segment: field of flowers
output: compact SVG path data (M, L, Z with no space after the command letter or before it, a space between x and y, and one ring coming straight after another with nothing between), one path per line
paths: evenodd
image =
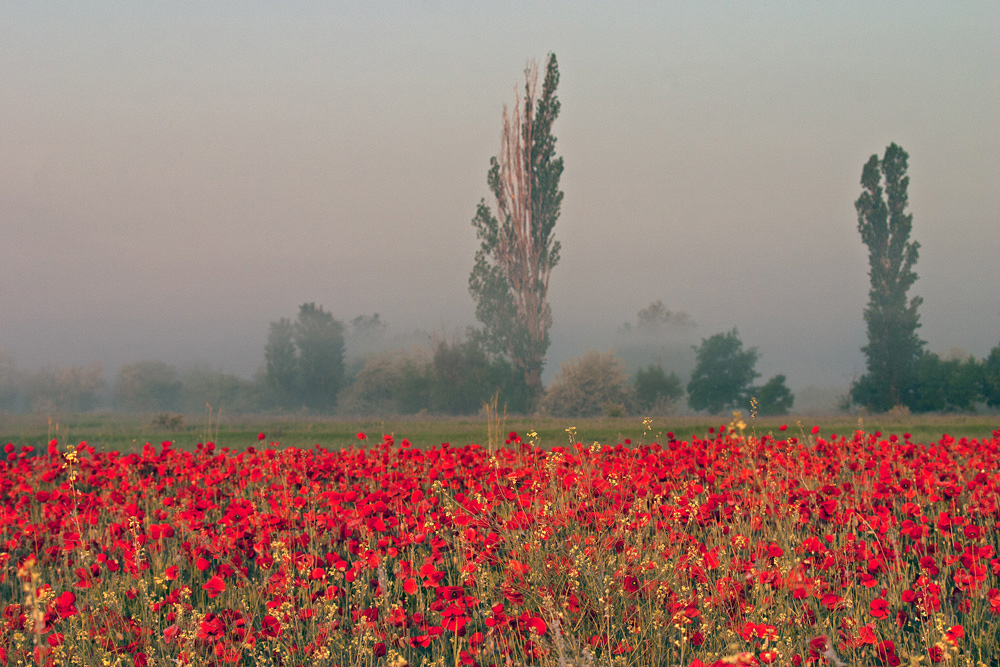
M657 443L580 444L570 428L568 446L542 449L535 435L510 433L503 445L417 448L404 439L359 435L355 446L341 450L280 448L264 436L238 451L206 443L184 452L167 442L126 455L52 441L45 452L8 444L0 472L0 665L468 665L931 665L1000 665L1000 429L985 439L942 437L937 442L915 443L908 434L792 432L751 435L740 421L682 441L669 433Z

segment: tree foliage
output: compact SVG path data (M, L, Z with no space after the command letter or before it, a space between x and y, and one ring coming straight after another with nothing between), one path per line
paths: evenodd
M478 337L470 336L463 341L439 340L430 350L424 349L407 352L400 350L383 352L368 358L349 387L342 392L338 400L340 413L352 415L391 414L413 414L422 411L435 414L465 415L478 413L494 394L498 392L500 404L509 412L521 413L527 409L527 394L522 377L510 363L501 357L489 355L481 348Z
M344 329L342 323L321 307L311 302L300 305L296 321L283 318L270 324L265 353L265 369L264 380L270 400L276 407L286 408L305 407L318 412L331 412L335 406L337 394L344 387Z
M120 367L114 389L115 404L119 410L129 412L173 411L179 408L182 386L175 367L162 361L153 360L136 362Z
M635 375L635 389L636 403L638 408L648 413L669 413L684 394L683 384L679 376L673 372L667 374L661 364L650 364L644 369L639 369Z
M988 357L982 363L981 376L982 388L981 393L987 405L991 407L1000 407L1000 344L992 349Z
M752 383L760 374L754 369L759 356L756 348L744 349L735 327L731 332L717 334L707 339L703 339L701 345L696 347L696 365L687 387L689 406L695 410L705 410L714 414L727 409L749 406L749 390Z
M101 390L105 387L102 366L98 363L87 366L72 366L65 368L47 366L34 373L24 377L22 390L28 407L32 412L65 412L74 413L91 411L99 404Z
M635 329L640 333L650 333L659 334L663 329L686 330L694 328L695 324L688 314L683 311L674 312L667 308L661 300L655 300L645 307L639 310L636 316ZM623 326L623 331L627 333L632 330L632 323L626 322Z
M794 404L794 396L786 384L786 375L778 374L767 381L763 386L753 389L752 392L757 400L757 412L763 416L787 415Z
M0 412L16 412L21 406L21 394L22 376L15 364L13 355L5 350L0 350Z
M481 347L479 339L469 335L464 342L453 342L439 341L435 348L431 370L430 411L455 415L478 413L494 394L498 393L499 403L509 412L522 413L527 411L528 393L523 377L513 365L502 357L491 356Z
M908 198L907 153L893 142L886 150L882 160L873 154L863 169L861 180L863 191L855 205L858 216L858 229L869 253L870 279L869 303L864 312L869 342L862 350L866 355L868 372L852 386L852 399L871 410L884 411L898 405L910 405L924 343L917 335L916 330L920 325L917 310L922 301L918 295L907 301L907 292L918 277L912 269L918 258L919 243L909 240L913 215L906 213Z
M916 381L911 393L909 406L913 412L972 412L981 396L982 384L982 367L973 357L945 359L934 353L928 352L922 355L918 364Z
M219 409L224 408L227 414L241 414L255 412L262 408L261 386L256 383L211 367L202 366L189 369L182 374L180 408L181 412L196 413L204 409L207 404Z
M481 335L488 351L505 355L524 376L526 385L533 396L541 394L541 374L550 342L549 331L553 319L547 297L551 270L559 261L560 243L554 239L554 227L559 217L563 192L558 188L564 160L556 155L552 125L561 110L556 93L560 75L555 55L550 53L540 96L537 84L537 68L531 63L525 70L524 98L518 95L513 109L505 107L500 155L491 158L487 181L494 200L494 209L481 199L472 223L481 242L469 280L470 293L476 302L476 316L483 326Z
M265 348L265 371L264 382L272 401L276 406L285 408L292 407L298 398L298 364L294 338L294 330L291 320L283 318L270 323L267 341Z
M320 412L328 412L335 407L337 394L342 388L344 377L344 333L342 324L320 306L310 302L301 305L294 326L294 340L298 353L298 362L303 403L310 408Z
M614 349L617 356L624 360L629 371L635 374L652 366L658 366L682 379L680 394L683 394L683 383L693 370L695 357L691 343L696 339L694 335L695 323L686 312L669 310L660 299L639 310L633 322L625 322L616 333Z

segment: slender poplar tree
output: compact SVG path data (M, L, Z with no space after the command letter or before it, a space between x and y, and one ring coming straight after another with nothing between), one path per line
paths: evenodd
M547 350L552 317L547 295L551 270L559 261L560 243L554 240L553 229L559 216L563 192L558 188L564 160L556 155L552 125L561 109L556 93L560 75L555 55L550 53L540 95L537 68L530 63L525 71L524 97L517 95L513 109L505 107L500 155L491 157L488 184L495 201L495 211L482 199L472 223L481 242L469 280L470 293L476 302L476 316L483 326L477 333L489 351L506 356L523 375L531 403L542 393L541 375Z
M918 366L924 344L915 331L920 325L917 309L923 300L917 295L907 301L907 292L918 277L912 269L918 258L919 243L909 240L912 227L912 214L907 213L908 198L907 153L893 142L886 150L882 159L873 154L863 169L861 180L863 190L855 205L858 216L858 229L869 252L870 276L869 302L863 314L867 326L868 344L861 350L866 354L868 373L854 383L850 392L854 402L876 411L882 411L911 403Z

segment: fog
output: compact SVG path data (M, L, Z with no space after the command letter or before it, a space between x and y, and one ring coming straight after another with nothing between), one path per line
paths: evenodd
M565 164L563 209L555 232L563 258L552 274L550 297L554 320L545 381L571 356L621 345L620 328L655 299L692 318L684 346L736 326L745 345L759 349L761 375L786 374L793 390L827 394L864 372L867 260L854 209L863 164L893 141L908 151L913 238L921 244L914 294L922 296L920 336L939 354L958 346L979 358L1000 341L1000 69L1000 6L992 2L855 3L756 5L737 3L456 3L428 1L413 3L0 3L0 282L0 344L22 369L100 362L110 375L122 363L156 358L181 367L205 363L248 377L261 365L269 321L294 316L299 303L316 301L344 322L377 311L395 335L410 341L412 331L455 332L475 322L467 282L477 244L470 222L486 189L488 161L499 150L502 106L511 103L527 58L559 57L561 113L553 129Z

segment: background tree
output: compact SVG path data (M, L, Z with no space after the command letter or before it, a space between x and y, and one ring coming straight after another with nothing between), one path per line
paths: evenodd
M162 361L153 360L136 362L120 367L114 387L115 404L119 411L134 412L174 411L178 409L182 386L175 367Z
M915 412L932 412L953 411L972 412L981 396L982 382L982 367L971 355L960 356L944 359L932 352L925 352L918 361L917 372L908 407Z
M511 412L522 413L527 409L527 397L525 384L517 369L504 358L488 355L481 346L479 337L469 335L464 341L456 342L439 341L433 351L433 360L431 365L430 404L429 409L433 412L458 415L478 413L495 393L499 393L500 405Z
M896 406L909 404L924 343L917 337L916 329L920 326L917 310L923 299L916 295L907 303L906 293L918 277L912 269L918 257L919 243L909 240L912 224L912 215L905 212L908 202L907 153L893 142L886 150L882 160L873 154L863 169L861 181L863 192L855 204L858 216L858 229L869 252L870 278L869 303L864 312L869 342L862 350L866 355L868 372L855 383L851 391L853 401L873 410L884 411Z
M623 361L610 352L590 351L579 357L575 357L563 363L548 389L542 401L542 406L554 415L572 417L596 416L613 411L622 411L634 402L634 393Z
M757 410L760 415L766 416L787 415L794 403L794 396L786 384L786 375L778 374L770 379L761 387L753 389L752 392L757 400Z
M360 315L351 320L345 331L345 344L346 356L357 362L363 367L365 358L379 353L385 350L387 346L388 323L381 319L378 312L371 315Z
M100 392L104 387L103 370L99 362L88 366L73 366L66 368L47 366L26 377L24 381L24 391L29 409L35 412L89 412L96 408L100 399Z
M694 332L696 325L686 312L669 310L661 300L656 300L638 311L634 322L625 322L616 333L614 348L616 355L624 360L629 371L636 374L651 366L658 366L681 378L681 394L683 394L683 384L689 378L696 362L692 344L698 340Z
M695 324L688 314L682 311L673 312L666 307L661 300L655 300L636 314L636 329L641 332L650 331L658 334L662 328L672 328L681 330L694 328ZM627 331L631 329L631 324L627 322L623 327Z
M554 226L559 216L563 193L558 189L564 161L555 155L556 139L550 131L561 107L556 95L559 73L555 55L550 53L540 97L537 90L537 68L531 63L525 70L524 98L517 97L512 111L505 106L500 156L491 158L488 184L495 200L496 213L481 199L472 223L481 242L469 280L470 291L476 303L476 317L483 324L482 337L488 350L505 355L521 373L532 397L540 396L542 389L541 378L552 319L547 297L551 269L558 263L560 246L553 236Z
M181 375L181 384L180 411L190 413L198 413L205 409L206 403L216 408L223 408L227 414L243 414L259 411L262 406L261 386L253 382L211 367L202 366L189 369Z
M361 369L355 374L351 383L342 390L337 399L338 413L351 416L403 414L405 407L400 405L400 396L406 369L415 362L400 350L390 350L366 358ZM423 361L420 366L425 369L429 362ZM413 412L426 407L426 401Z
M335 319L330 313L310 302L301 305L297 319L293 326L294 341L298 352L298 365L301 391L305 406L320 412L329 412L336 406L336 398L343 385L344 377L344 332L342 323Z
M644 369L639 369L635 375L635 391L637 407L647 413L653 413L664 414L669 413L684 394L683 384L679 376L673 372L668 375L662 366L658 364L651 364Z
M749 391L751 384L759 375L754 369L759 356L756 348L744 349L735 327L731 332L717 334L707 339L703 339L701 345L696 347L696 364L687 388L689 406L695 410L705 410L714 414L729 408L749 407Z
M298 398L298 389L297 384L299 368L294 339L294 326L288 318L282 318L270 324L265 351L265 372L264 383L272 403L281 408L288 408L293 406Z
M0 350L0 412L17 412L21 406L21 386L23 381L20 373L16 367L13 355L5 350Z
M991 407L1000 407L1000 344L992 349L988 357L982 362L981 371L981 377L982 387L981 392L987 405Z

